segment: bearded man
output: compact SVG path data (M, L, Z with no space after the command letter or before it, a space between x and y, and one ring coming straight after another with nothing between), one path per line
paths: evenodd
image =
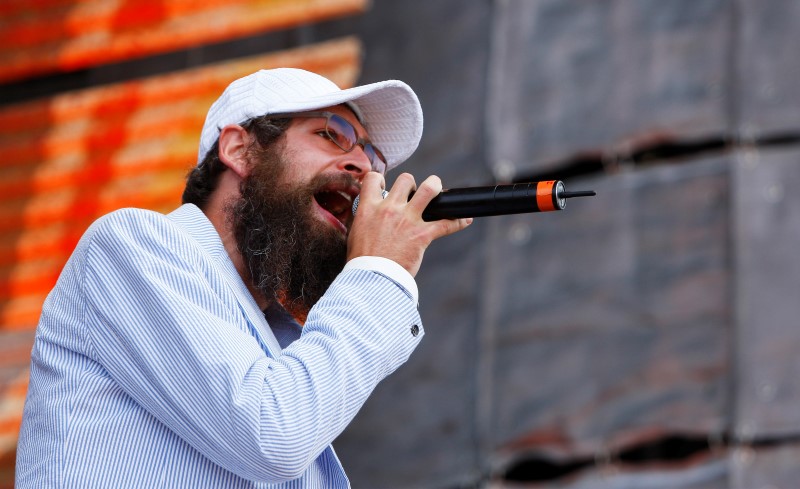
M378 383L406 361L423 336L414 277L430 242L468 226L470 219L424 222L421 212L441 190L441 181L432 175L417 187L411 174L399 174L387 199L383 199L384 173L408 158L418 145L422 130L422 113L415 93L401 81L388 81L342 90L321 76L299 69L263 70L233 82L210 108L201 136L197 166L189 175L181 207L168 215L135 209L117 210L94 223L82 238L43 308L32 355L31 377L18 448L17 488L136 487L268 488L277 487L349 488L349 482L330 444L347 426ZM361 199L355 219L351 210L354 197Z

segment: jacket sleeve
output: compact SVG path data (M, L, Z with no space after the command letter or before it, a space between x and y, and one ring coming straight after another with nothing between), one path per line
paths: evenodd
M274 359L266 355L248 329L246 319L222 280L188 237L176 231L171 223L157 215L117 212L97 223L89 235L82 289L85 299L85 317L93 355L135 402L212 461L242 477L252 480L273 482L297 478L348 425L379 381L405 362L424 334L416 306L405 290L381 274L365 270L345 270L309 314L301 337Z

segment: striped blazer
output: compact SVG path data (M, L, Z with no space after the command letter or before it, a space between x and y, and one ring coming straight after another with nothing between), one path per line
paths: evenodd
M113 212L94 223L82 238L45 303L32 352L31 374L18 447L16 488L326 488L349 487L349 482L331 444L357 413L378 382L405 362L424 334L413 294L381 272L347 267L311 311L302 329L281 310L261 311L231 262L213 225L195 205L185 205L167 216L134 208Z

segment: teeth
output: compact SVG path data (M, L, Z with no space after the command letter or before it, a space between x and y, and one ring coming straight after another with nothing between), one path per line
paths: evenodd
M349 211L352 205L353 197L344 190L327 190L315 195L318 203L326 210L333 215L338 217Z
M348 194L342 191L337 191L338 194L344 198L349 202L352 204L352 197Z

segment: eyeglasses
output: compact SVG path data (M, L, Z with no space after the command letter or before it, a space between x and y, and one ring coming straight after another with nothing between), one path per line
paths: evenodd
M274 114L270 117L303 118L326 118L326 124L323 132L320 133L335 144L346 153L351 152L357 145L361 147L371 163L372 170L380 173L385 174L387 167L386 159L380 150L376 147L367 139L362 137L358 137L357 131L353 125L343 117L337 114L325 111L326 112L307 112Z

